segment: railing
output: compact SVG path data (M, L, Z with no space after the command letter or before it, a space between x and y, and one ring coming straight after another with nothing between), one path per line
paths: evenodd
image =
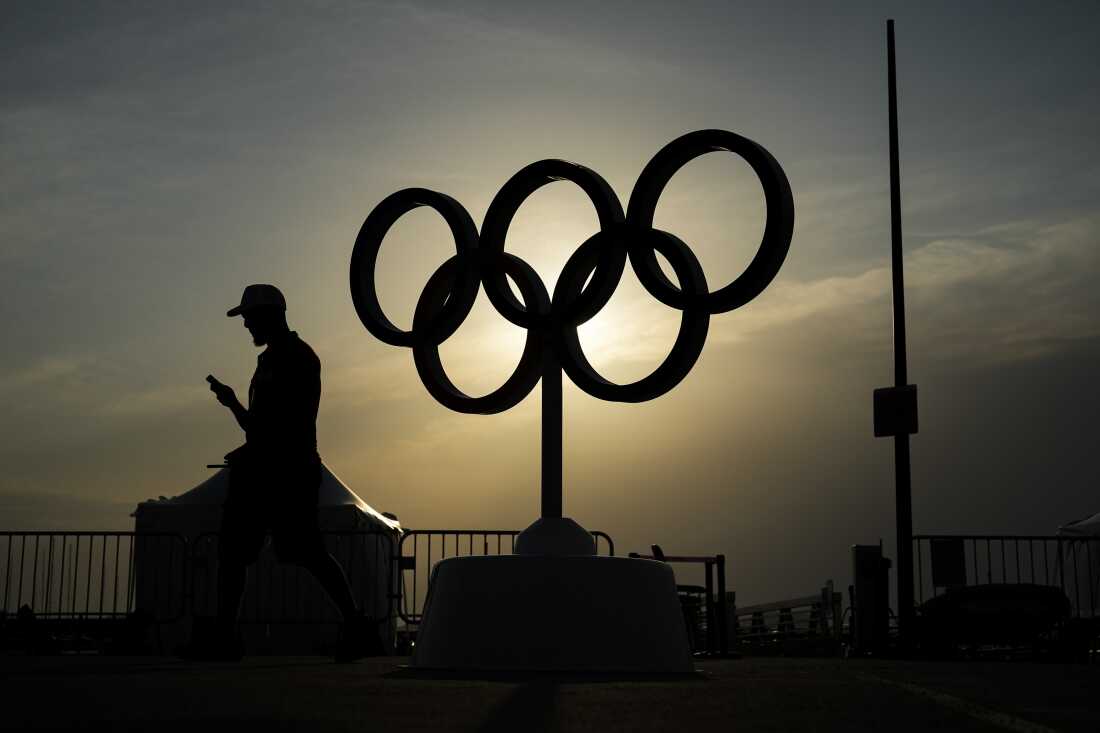
M185 597L172 593L172 580L182 576L187 562L187 541L178 534L161 533L108 532L0 532L0 588L3 594L0 609L6 615L16 615L24 605L40 619L99 619L122 618L133 611L140 593L161 611L160 621L174 620L185 613ZM135 560L146 554L155 554L163 559L164 574L154 574L139 588Z
M516 538L521 530L408 530L402 537L399 545L398 566L400 577L400 599L399 616L408 625L420 624L430 578L430 571L435 562L450 557L478 555L501 555L513 553ZM601 554L601 546L605 547L607 555L614 556L614 543L610 536L595 530L592 534L596 544L597 554Z
M738 647L744 650L767 651L774 647L782 647L792 641L830 640L838 645L842 637L843 625L842 594L834 591L832 581L828 581L818 594L768 603L734 608L731 613L731 624Z
M141 610L157 625L178 621L190 614L209 615L216 613L217 533L202 534L191 545L182 535L163 533L107 532L0 532L0 590L3 594L0 617L15 618L22 606L28 607L36 619L121 619ZM405 532L398 544L388 531L323 532L327 546L347 573L357 603L377 620L388 620L395 610L407 624L419 624L431 566L440 559L457 556L511 554L520 530L418 530ZM242 623L301 623L338 621L338 615L316 583L303 568L277 564L268 550L250 569L240 616ZM605 532L592 532L598 554L615 555L614 541Z
M278 563L269 547L249 569L239 617L241 623L338 623L340 614L307 569L296 565ZM378 621L389 620L396 604L395 539L388 530L372 529L322 532L327 549L340 564L348 579L357 606L368 616ZM201 616L216 615L218 533L207 533L198 537L194 543L191 558L190 591L192 612Z
M998 583L1027 583L1056 587L1062 590L1070 602L1074 617L1100 617L1100 537L996 535L918 535L913 538L916 569L915 590L918 604L938 595L947 587L983 585Z

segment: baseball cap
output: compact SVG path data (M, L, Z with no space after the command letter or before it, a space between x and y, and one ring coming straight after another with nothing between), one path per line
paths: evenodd
M286 311L286 303L283 294L275 286L268 284L253 284L247 286L243 292L240 304L226 312L228 317L240 315L247 311L264 306L276 307L283 311Z

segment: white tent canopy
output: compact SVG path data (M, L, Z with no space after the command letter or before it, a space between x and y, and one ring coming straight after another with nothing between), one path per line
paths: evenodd
M156 618L172 621L160 626L161 639L168 649L189 636L193 616L204 617L215 613L216 587L217 539L229 486L229 469L223 468L183 494L141 502L134 513L136 532L146 538L135 546L136 608L150 612ZM318 493L318 526L326 535L326 543L347 574L354 597L364 613L387 624L386 643L392 640L395 619L390 605L396 565L393 560L402 530L399 522L373 509L322 463L322 478ZM265 548L251 569L242 607L242 628L251 649L263 649L273 653L314 653L318 644L333 643L339 615L318 584L300 566L280 566L271 548Z
M1058 531L1058 536L1074 536L1079 537L1100 536L1100 512L1089 517L1071 522L1060 527Z
M1074 606L1077 616L1093 618L1100 614L1100 512L1089 517L1068 523L1059 528L1058 536L1065 539L1060 541L1062 570L1066 585L1064 589Z
M364 501L325 465L322 463L322 478L318 493L318 508L323 511L328 508L348 506L356 508L370 519L392 530L400 530L399 522L384 515L373 508ZM188 491L177 496L141 503L145 505L200 505L221 507L227 495L229 482L229 468L221 468L212 476Z

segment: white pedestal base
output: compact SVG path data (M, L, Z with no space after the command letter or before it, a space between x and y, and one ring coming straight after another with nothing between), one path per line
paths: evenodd
M433 571L430 591L411 664L417 668L468 671L561 671L687 674L694 670L672 570L665 563L620 557L507 555L451 558L438 562Z

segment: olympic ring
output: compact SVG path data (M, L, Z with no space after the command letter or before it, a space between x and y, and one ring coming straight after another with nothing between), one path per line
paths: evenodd
M633 188L625 215L617 197L605 180L589 168L561 160L544 160L526 166L508 180L489 205L480 236L468 212L454 198L425 189L405 189L388 196L371 211L357 235L351 259L351 292L355 310L369 333L388 344L412 348L417 372L432 397L457 412L491 414L507 410L525 398L548 369L562 369L580 389L601 400L643 402L670 391L688 374L704 348L710 316L729 312L753 300L775 278L787 254L793 232L794 212L792 192L783 170L767 150L747 138L722 130L699 130L671 141L647 163ZM743 273L726 286L710 292L699 260L682 240L652 226L657 201L672 176L691 160L711 151L730 151L746 160L761 183L766 203L766 221L759 249ZM657 300L682 312L680 331L666 359L649 375L631 384L616 384L602 377L590 364L581 347L576 329L606 306L618 286L628 259L643 287ZM552 297L532 267L504 249L508 227L522 203L535 191L554 180L568 180L579 186L592 201L601 229L578 247L564 266ZM402 215L422 205L435 209L445 220L454 236L456 252L431 275L416 305L411 331L401 331L386 317L378 300L375 277L378 251L387 232ZM452 383L441 363L438 350L468 316L482 286L494 307L508 321L527 330L526 343L516 369L500 388L483 397L467 396ZM657 252L669 262L679 284L674 284L658 265ZM516 284L522 300L511 291L509 278Z
M460 203L448 196L425 189L410 188L396 192L379 203L364 222L353 250L351 265L351 292L355 309L369 332L383 342L397 346L413 346L417 339L432 336L438 345L450 337L467 317L475 302L480 283L476 270L467 266L459 271L447 307L440 312L432 325L420 331L402 331L392 324L383 312L378 299L374 274L380 244L390 227L404 214L421 206L431 207L442 215L452 231L458 256L470 256L478 246L477 228L469 214ZM374 246L360 246L368 242L374 242Z

